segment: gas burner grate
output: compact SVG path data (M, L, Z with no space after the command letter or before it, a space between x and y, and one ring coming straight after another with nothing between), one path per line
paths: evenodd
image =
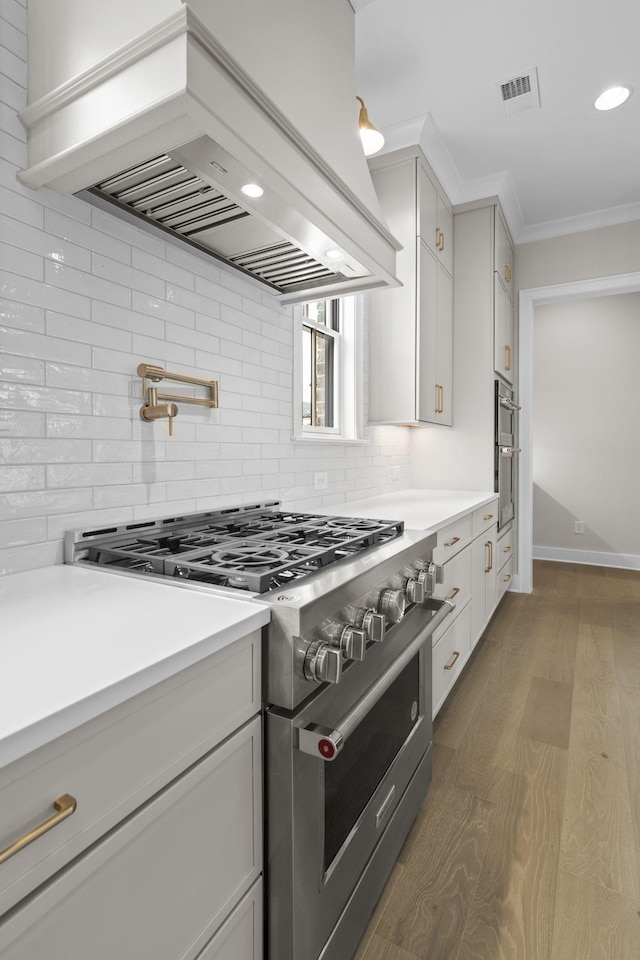
M87 562L135 571L191 579L217 586L225 586L257 593L263 593L319 570L339 560L344 559L400 536L404 528L401 522L318 515L300 512L269 510L270 504L253 509L239 508L212 513L150 521L142 534L136 524L90 535L94 538L85 544Z

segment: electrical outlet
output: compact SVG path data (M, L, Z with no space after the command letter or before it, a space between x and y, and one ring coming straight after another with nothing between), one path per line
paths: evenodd
M584 534L584 522L580 520L576 520L574 523L574 534Z
M397 466L397 465L392 467L392 480L396 481L400 479L400 466Z
M328 487L328 472L314 472L314 490L326 490Z

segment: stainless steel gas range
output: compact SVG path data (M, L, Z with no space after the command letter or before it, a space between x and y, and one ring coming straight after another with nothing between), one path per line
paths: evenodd
M67 536L67 561L92 565L123 574L159 578L178 585L223 591L269 603L272 620L264 632L264 700L265 708L267 947L269 960L350 960L427 790L431 777L431 635L453 608L452 602L430 599L440 571L431 563L435 537L405 530L401 522L322 516L281 510L277 501L72 533Z

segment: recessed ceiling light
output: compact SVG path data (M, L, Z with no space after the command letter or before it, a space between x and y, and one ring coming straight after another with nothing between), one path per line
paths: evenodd
M326 258L336 261L342 260L344 257L344 252L337 248L332 248L325 251Z
M242 193L249 197L253 198L257 198L262 196L264 192L263 188L257 184L253 183L249 183L242 186L241 189Z
M624 103L629 97L631 93L631 89L623 86L613 86L604 91L596 100L594 105L597 110L604 111L612 109L617 107Z

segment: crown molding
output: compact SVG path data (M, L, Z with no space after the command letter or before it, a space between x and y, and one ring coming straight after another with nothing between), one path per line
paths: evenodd
M541 223L523 227L516 240L519 244L526 243L607 227L640 220L640 200L630 204L618 206L571 217Z

